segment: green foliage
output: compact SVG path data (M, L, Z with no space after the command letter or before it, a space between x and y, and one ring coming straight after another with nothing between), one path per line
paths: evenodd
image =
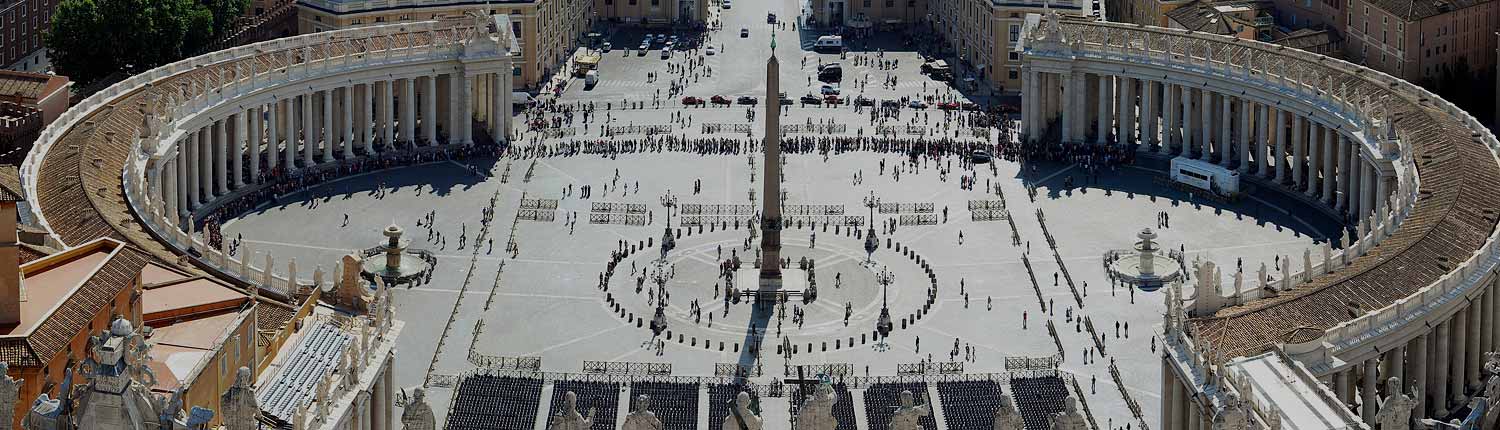
M88 85L114 73L134 74L183 58L204 48L231 27L234 21L250 5L247 0L120 0L62 0L53 16L46 38L46 47L57 73L68 76L81 85Z

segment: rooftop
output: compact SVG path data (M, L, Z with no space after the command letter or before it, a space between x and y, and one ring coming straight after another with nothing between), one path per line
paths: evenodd
M136 276L149 260L149 256L116 240L101 238L62 252L41 258L21 266L22 275L21 296L21 322L15 326L0 327L0 359L21 366L37 366L64 349L77 334L86 330L93 317L110 304L121 291L132 286Z
M34 104L61 89L65 89L69 80L62 76L7 70L0 70L0 99L25 104Z
M1369 0L1369 4L1394 15L1399 19L1411 22L1486 3L1492 0Z
M1245 26L1254 24L1245 21L1245 17L1239 15L1258 15L1262 12L1269 12L1273 7L1270 2L1249 0L1219 1L1208 1L1198 0L1167 12L1168 19L1186 29L1196 31L1225 35L1238 33Z
M1245 380L1253 387L1250 391L1254 402L1261 405L1268 405L1281 414L1283 429L1294 430L1357 428L1361 425L1358 418L1338 404L1329 392L1318 384L1307 371L1278 352L1267 352L1259 355L1237 359L1225 364L1229 370L1246 376Z

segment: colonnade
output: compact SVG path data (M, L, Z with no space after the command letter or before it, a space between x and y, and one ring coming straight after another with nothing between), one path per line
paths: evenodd
M1282 102L1268 103L1245 94L1227 94L1204 86L1186 83L1185 79L1160 80L1077 71L1057 72L1027 65L1023 84L1023 129L1028 143L1060 141L1075 144L1134 144L1138 150L1167 157L1180 156L1215 163L1238 172L1244 180L1251 176L1276 184L1345 215L1349 219L1363 219L1381 212L1396 180L1393 171L1383 170L1346 127L1332 123L1310 112L1298 110Z
M175 155L163 159L160 172L148 172L152 198L166 205L171 213L186 217L219 198L259 184L274 171L287 173L400 151L448 145L469 145L474 143L472 121L477 120L485 124L491 141L502 142L509 136L511 75L507 73L484 73L469 75L453 73L352 83L256 103L238 105L234 110L199 121L176 141Z
M1387 392L1386 379L1397 378L1403 393L1421 392L1412 411L1413 418L1444 417L1467 406L1471 397L1484 395L1485 385L1484 377L1485 353L1500 350L1500 327L1493 313L1500 311L1500 277L1492 277L1470 296L1458 298L1468 302L1452 314L1426 323L1426 328L1409 340L1384 349L1377 356L1353 363L1319 378L1321 383L1332 390L1337 401L1354 412L1372 428L1377 427L1376 418L1381 400L1395 393ZM1199 404L1192 389L1176 376L1169 358L1164 357L1162 370L1163 428L1170 430L1208 430L1215 411Z

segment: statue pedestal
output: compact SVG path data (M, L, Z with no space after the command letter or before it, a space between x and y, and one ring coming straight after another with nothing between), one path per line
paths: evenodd
M735 286L739 289L742 299L756 300L762 297L769 299L782 295L788 296L788 301L800 300L807 288L807 273L803 270L792 268L781 270L781 279L761 279L759 268L743 268L735 272Z

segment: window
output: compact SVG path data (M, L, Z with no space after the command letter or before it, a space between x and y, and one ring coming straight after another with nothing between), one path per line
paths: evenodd
M1009 52L1009 60L1014 61L1019 61L1019 53L1015 52Z
M867 8L871 7L871 0L864 0L863 3L863 7Z
M1009 39L1007 39L1011 42L1017 42L1019 39L1019 34L1020 26L1013 24L1009 26Z
M885 2L885 6L886 8L890 8L894 7L894 0L886 0Z
M1008 78L1012 80L1019 79L1018 71L1016 70L1009 70L1008 73Z

